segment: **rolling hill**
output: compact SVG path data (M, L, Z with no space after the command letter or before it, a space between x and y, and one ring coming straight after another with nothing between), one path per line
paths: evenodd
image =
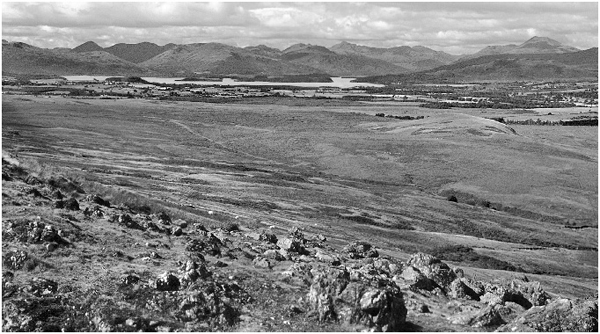
M335 76L363 76L372 73L382 74L393 73L406 73L410 71L405 68L386 61L355 54L340 54L321 46L301 44L296 44L283 51L282 59L293 63L312 67Z
M98 50L94 51L82 51L87 49L92 50L94 45L87 44L86 48L80 48L78 52L68 52L61 50L52 50L40 48L23 43L16 42L3 44L2 50L3 66L3 74L23 75L21 74L55 75L152 75L157 73L151 69L142 67L115 56L107 52Z
M277 77L314 74L336 76L361 76L380 83L402 81L428 80L457 81L593 78L597 73L597 49L581 51L546 37L534 37L521 44L489 46L474 54L462 58L421 46L401 46L389 48L377 48L342 42L329 48L307 44L296 44L282 50L262 45L241 48L220 43L201 43L178 45L170 43L163 46L147 42L132 44L120 43L104 49L91 40L72 49L63 48L45 49L17 42L3 41L4 73L17 74L69 75L74 74L133 75L178 76L210 75L214 76Z
M565 45L553 39L545 37L538 37L536 36L519 45L512 44L496 46L488 46L474 54L463 57L462 59L470 59L488 55L511 54L555 54L570 53L580 51L579 49Z
M384 84L388 84L396 82L412 82L417 81L440 82L496 81L539 80L566 79L583 79L596 80L598 76L598 48L592 48L582 51L558 54L547 53L535 54L507 54L482 56L477 58L462 60L452 64L425 71L403 75L396 75L376 76L360 79L363 81Z
M147 60L152 58L164 52L176 47L176 45L172 43L162 46L157 45L153 43L145 42L141 42L143 43L131 44L120 43L104 49L104 51L108 52L118 57L131 62L136 63L140 63Z
M351 55L357 55L382 60L407 69L411 71L418 71L425 70L449 64L456 60L458 57L444 52L436 51L427 47L419 46L412 47L404 46L389 48L378 48L358 45L346 42L341 42L328 49L338 54Z

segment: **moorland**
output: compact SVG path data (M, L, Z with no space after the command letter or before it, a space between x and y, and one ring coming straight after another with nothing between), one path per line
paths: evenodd
M3 99L3 254L3 286L15 296L2 298L10 320L4 330L65 329L58 324L68 318L67 330L164 330L340 331L370 328L387 330L464 331L516 328L514 323L528 324L521 316L572 298L570 313L587 315L582 324L594 323L594 308L577 300L597 300L597 127L508 125L492 119L546 116L541 110L452 108L432 109L409 103L287 98L251 98L217 103L170 100L77 98L4 94ZM318 301L319 286L334 286L344 271L369 286L388 286L388 295L400 286L404 311L396 310L397 324L383 311L350 311L356 315L345 319L336 298L335 307ZM438 279L444 263L459 268L470 291L482 291L468 296ZM29 321L23 326L23 297L41 283L51 287L35 296L49 307L29 305ZM31 239L31 225L42 223L64 232L57 240ZM488 300L490 292L501 288L532 292L537 297L501 297L500 303ZM553 109L552 117L573 118L590 107ZM56 195L57 190L79 202L78 209L63 207ZM357 255L355 241L364 249L375 248L377 255ZM67 311L55 304L58 297L63 305L75 305L83 311ZM186 283L190 271L198 270L202 279ZM207 292L224 285L220 299ZM569 329L563 323L536 330ZM219 252L206 250L209 242L219 243ZM180 273L176 289L168 273ZM436 260L423 260L417 253L434 254ZM35 318L48 320L49 327L35 325ZM19 227L28 231L30 238L18 236ZM407 274L412 270L426 274L427 278ZM196 301L215 297L215 305ZM159 301L155 298L172 298L174 305ZM388 116L414 116L411 121ZM327 284L318 282L327 273Z

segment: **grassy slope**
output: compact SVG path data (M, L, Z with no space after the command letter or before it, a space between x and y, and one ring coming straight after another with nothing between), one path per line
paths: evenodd
M536 139L538 135L516 129L519 136L501 134L488 137L456 131L442 136L403 134L401 130L410 124L361 114L340 112L349 109L361 112L361 107L305 107L266 105L215 105L199 103L176 103L135 100L85 100L5 97L3 101L3 150L16 148L20 157L31 157L66 169L105 196L125 199L124 191L148 197L184 218L208 217L207 210L214 210L223 222L238 215L251 227L273 225L279 231L287 230L290 225L303 226L312 232L330 236L334 245L340 246L353 239L365 239L400 258L413 251L427 251L447 244L467 244L480 253L508 261L528 271L558 274L566 277L545 276L557 293L576 294L595 289L597 274L597 251L537 247L540 240L566 246L597 247L596 229L574 230L489 209L448 202L436 193L440 187L449 185L498 202L522 205L524 209L539 208L536 195L551 199L566 219L593 219L594 207L585 199L598 193L592 178L581 185L573 180L572 173L587 177L597 168L597 154L592 152L593 139L585 139L588 146L579 155L567 154L578 141L555 144L551 132L544 134L546 143ZM339 215L366 215L370 220L345 219ZM556 171L568 165L572 172L566 176ZM5 136L8 130L19 130L19 136ZM586 132L574 131L572 137L589 136ZM533 186L541 187L530 194L522 190ZM587 278L580 282L574 283L568 276ZM528 172L524 178L514 178L516 172ZM468 129L482 125L462 122ZM378 130L374 124L385 127L388 132ZM573 193L580 193L581 197L572 199ZM557 185L545 181L549 176ZM513 199L513 193L523 193Z

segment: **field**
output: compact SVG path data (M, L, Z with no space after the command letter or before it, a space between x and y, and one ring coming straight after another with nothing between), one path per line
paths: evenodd
M167 211L174 217L222 226L233 221L250 230L272 227L272 231L287 231L293 226L303 228L308 233L325 235L334 247L340 248L352 240L363 240L377 246L381 253L406 261L412 252L433 252L459 245L469 246L480 257L476 260L447 253L447 261L465 268L465 274L491 280L517 276L515 269L542 283L547 292L569 297L586 297L597 292L597 251L598 135L596 127L508 126L482 117L506 116L510 111L431 110L399 105L326 101L322 104L292 99L273 99L221 104L143 100L112 100L53 98L4 95L2 117L3 157L14 157L43 178L57 173L78 181L87 192L97 193L114 203ZM408 121L378 117L374 114L427 116L419 120ZM6 208L3 216L15 214Z

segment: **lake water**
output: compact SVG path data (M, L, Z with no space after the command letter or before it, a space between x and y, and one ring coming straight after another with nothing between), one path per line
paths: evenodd
M173 78L151 77L142 77L145 81L152 83L191 85L213 85L236 86L282 86L311 87L315 88L322 87L351 88L356 87L383 87L383 85L367 83L360 83L350 82L356 78L336 77L331 78L333 82L326 83L304 82L262 82L258 81L254 82L237 81L229 78L225 78L220 81L178 81L185 78ZM77 76L63 76L70 81L93 81L95 80L102 81L112 76L88 76L81 75Z

